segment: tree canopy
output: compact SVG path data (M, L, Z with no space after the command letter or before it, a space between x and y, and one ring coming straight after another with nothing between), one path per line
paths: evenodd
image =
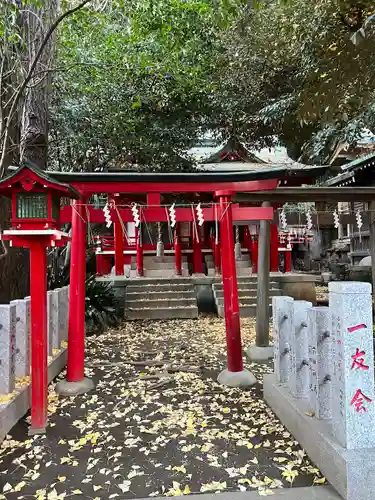
M272 144L276 137L285 145L291 158L309 163L325 162L339 140L354 145L364 127L374 130L374 65L372 56L375 46L374 23L368 22L366 37L360 45L354 45L350 38L374 15L374 1L335 0L163 0L90 0L58 24L48 58L39 61L17 104L21 108L41 85L47 91L48 150L50 167L61 169L101 170L110 167L160 169L192 168L194 161L186 156L186 151L208 130L221 139L234 136L255 149ZM20 89L30 66L25 67L23 54L28 51L26 35L32 24L21 3L3 3L0 13L0 35L6 43L2 44L5 64L0 75L4 114L12 103L14 89ZM29 1L35 18L43 20L46 30L51 21L43 14L47 2ZM62 13L80 4L66 0L59 6ZM17 147L17 133L10 141L12 149ZM0 130L1 141L4 146L4 130ZM30 122L25 129L30 133Z

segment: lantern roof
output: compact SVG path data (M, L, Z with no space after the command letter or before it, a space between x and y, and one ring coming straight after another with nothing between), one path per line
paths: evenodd
M60 196L77 199L80 198L79 192L67 183L57 181L47 173L41 170L34 164L27 159L20 167L0 181L0 195L11 196L14 188L21 187L26 191L32 191L36 185L46 189L53 191Z

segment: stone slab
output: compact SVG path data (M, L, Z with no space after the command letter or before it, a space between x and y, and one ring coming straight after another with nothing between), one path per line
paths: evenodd
M149 309L159 308L192 307L197 305L196 297L188 298L187 299L179 298L177 293L173 299L167 299L161 298L153 300L149 299L145 296L143 300L131 300L127 294L126 301L126 307L130 309Z
M31 392L30 384L24 388L10 401L4 404L0 404L0 442L2 441L13 427L27 412L30 408L31 402ZM67 354L66 349L63 349L58 355L51 360L48 367L48 381L50 382L62 371L66 364Z
M294 301L293 322L293 332L290 339L291 357L289 380L289 387L293 396L300 398L308 398L309 394L309 361L308 338L308 312L312 307L312 303L307 301Z
M56 289L52 291L52 306L50 310L51 320L51 337L52 345L53 349L60 348L61 342L63 339L60 333L60 316L62 313L59 307L59 297L60 289Z
M312 410L318 419L332 419L332 414L331 408L332 392L333 363L331 346L332 340L331 336L332 322L331 310L327 307L315 307L310 310L308 315L309 353L309 364L310 378L309 397Z
M308 401L295 399L288 391L286 385L277 384L275 374L264 376L264 399L281 421L305 450L312 462L316 464L329 482L345 500L374 500L375 468L375 448L356 450L348 450L341 446L333 436L331 422L320 420L308 416Z
M274 494L270 498L274 500L340 500L340 496L334 491L334 489L328 486L314 486L316 487L293 488L289 488L273 490ZM240 492L236 491L237 492L224 492L208 494L196 494L188 496L189 500L258 500L262 497L255 491ZM164 500L166 497L158 497L154 500ZM138 499L141 500L149 500L149 498L145 499Z
M125 319L129 320L148 319L158 320L159 319L194 319L198 318L198 309L196 306L187 308L185 307L180 309L178 308L173 309L173 308L162 309L157 308L151 309L127 309L125 315Z
M53 331L54 327L53 322L53 316L52 312L53 306L53 291L48 291L47 294L47 338L48 352L48 356L52 356L53 348L54 348L53 343Z
M159 285L155 284L149 284L141 285L143 284L135 285L129 285L126 289L127 293L137 293L146 294L150 293L175 292L173 293L190 292L194 290L194 289L192 284L178 284L172 283L167 285L163 283Z
M16 305L12 304L13 305L0 305L0 394L9 394L13 392L15 385L16 350Z
M127 300L161 300L159 299L165 300L179 298L183 300L186 299L195 299L196 297L195 291L192 289L185 291L176 291L178 292L171 291L149 292L145 292L144 288L138 292L133 292L131 288L128 289L130 290L126 292L126 296Z
M332 343L334 355L334 367L332 385L332 392L337 396L332 399L332 420L334 433L339 442L348 449L375 447L375 408L373 338L371 285L367 283L355 282L334 282L329 284L329 300L332 317Z
M30 333L31 329L30 316L30 297L22 300L15 300L10 303L16 305L16 360L15 373L16 377L22 377L30 375Z
M288 383L289 377L291 371L290 367L291 361L291 338L293 330L294 316L294 299L291 297L272 297L273 328L274 348L274 363L275 371L278 382Z

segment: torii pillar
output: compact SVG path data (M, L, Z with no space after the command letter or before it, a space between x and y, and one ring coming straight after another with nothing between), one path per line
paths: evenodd
M247 351L247 355L252 361L263 362L273 357L273 347L269 345L270 308L270 294L269 289L270 285L271 245L270 246L271 234L271 225L269 221L261 219L259 233L258 256L257 285L256 335L256 344L249 347ZM261 207L269 207L272 205L268 202L263 202Z
M68 348L67 371L67 379L59 382L56 386L56 392L61 395L70 396L84 393L93 389L94 385L93 380L84 377L85 341L85 307L86 285L86 223L84 205L84 200L73 201L70 275L69 313L68 332Z
M236 266L234 248L233 225L232 206L231 201L232 197L232 193L227 191L220 191L215 193L220 205L220 225L223 287L224 295L224 304L227 350L227 356L228 368L222 371L218 377L218 382L224 385L235 387L244 387L253 385L257 382L254 375L243 367L241 335L240 328L240 317L236 270Z

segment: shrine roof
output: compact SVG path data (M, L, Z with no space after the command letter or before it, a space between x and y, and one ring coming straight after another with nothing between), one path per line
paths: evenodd
M40 169L30 161L26 160L21 166L8 168L8 175L0 180L0 193L8 195L10 194L13 186L18 183L24 184L22 183L30 184L30 186L35 183L42 184L43 186L55 191L59 191L63 195L78 199L81 195L72 186L57 179L50 175L50 173Z
M344 165L341 168L341 173L330 179L324 183L328 186L345 186L351 184L360 184L358 177L358 173L361 177L363 174L366 178L366 186L368 183L368 176L366 176L366 169L368 175L368 169L373 169L375 165L375 153L370 153Z
M329 166L312 166L296 164L288 165L265 164L261 169L258 164L254 164L254 168L249 166L253 164L239 164L237 170L211 171L179 172L136 172L132 171L110 172L72 172L46 171L45 174L49 177L60 183L99 182L163 182L167 183L184 182L235 182L270 179L293 177L317 177L323 175Z

